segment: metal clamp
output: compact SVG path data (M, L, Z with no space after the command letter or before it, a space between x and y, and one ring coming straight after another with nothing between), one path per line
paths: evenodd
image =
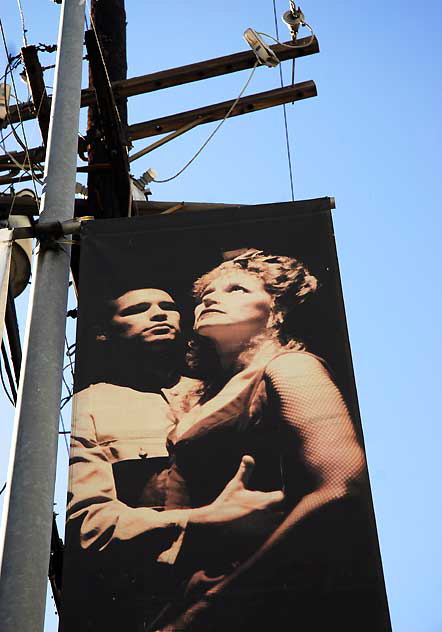
M33 226L25 227L18 227L13 229L12 238L14 240L30 238L36 238L41 242L52 242L64 236L72 234L79 234L82 222L94 220L94 216L84 216L75 218L63 222L55 221L38 221Z

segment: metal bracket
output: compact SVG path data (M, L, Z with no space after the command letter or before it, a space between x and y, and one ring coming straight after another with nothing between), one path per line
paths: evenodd
M75 218L63 222L55 221L43 221L35 222L34 226L13 228L12 239L15 240L21 239L34 238L47 245L54 242L64 236L72 234L79 234L82 222L93 220L94 216L84 216Z

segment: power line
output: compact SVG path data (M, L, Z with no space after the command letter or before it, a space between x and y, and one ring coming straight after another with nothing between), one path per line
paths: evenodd
M18 139L18 135L14 134L18 143L22 145L25 151L25 155L27 159L31 172L33 185L36 198L38 206L38 195L36 185L36 178L34 172L32 163L30 159L28 145L24 126L20 111L20 107L17 110L24 140L24 146L22 143L21 139ZM0 29L1 31L4 49L8 60L8 65L10 68L10 57L8 47L6 41L2 20L0 18ZM14 93L17 102L18 104L18 95L13 74L11 71L11 82L13 87ZM5 101L8 121L10 119L9 108L6 99Z
M11 383L12 375L10 368L8 363L7 365L7 358L6 351L2 340L1 346L1 350L3 361L5 365L6 372L7 372L10 384L12 395L10 394L6 385L3 373L2 364L0 360L0 376L1 382L3 386L4 391L11 404L15 407L17 398L17 394L14 386L12 381Z
M62 427L64 432L58 433L63 435L65 444L67 450L68 458L70 453L69 448L69 444L67 440L67 437L68 431L66 431L66 430L63 418L61 411L60 410L59 416Z
M217 125L205 141L196 152L193 156L177 173L170 177L165 179L153 179L153 182L158 183L166 183L174 179L183 173L193 162L199 155L207 145L220 128L230 115L234 109L247 88L260 61L256 61L254 66L247 80L239 94L225 115Z
M27 33L27 29L25 28L25 24L24 13L21 4L20 0L17 0L18 7L20 15L22 31L24 45L27 47L28 45L26 34Z
M287 154L289 173L291 191L292 201L295 199L294 192L293 174L292 167L290 147L287 117L286 106L287 105L283 104L283 113L285 132ZM277 17L276 8L276 0L273 0L273 8L274 18L276 37L279 42L279 33ZM284 87L283 79L283 75L282 71L281 64L279 64L280 81L281 87Z
M92 12L89 6L88 2L87 5L90 11L90 23L96 39L97 45L102 62L105 73L108 86L112 93L112 85L110 79L109 72L106 63L104 55L98 35L96 28L95 23L92 17ZM117 118L121 122L120 112L115 104L115 110Z

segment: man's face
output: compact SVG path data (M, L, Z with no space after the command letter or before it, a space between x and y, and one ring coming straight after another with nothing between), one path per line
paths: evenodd
M176 340L180 332L180 316L177 306L169 294L162 290L153 288L147 288L128 291L114 301L115 311L112 322L118 330L120 337L129 340L138 340L144 343L160 343Z

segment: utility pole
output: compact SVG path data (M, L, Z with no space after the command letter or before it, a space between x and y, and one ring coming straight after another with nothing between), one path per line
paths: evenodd
M127 76L126 35L126 17L124 0L91 0L91 28L94 32L99 44L98 56L102 56L110 82L125 80ZM97 217L113 217L128 216L128 205L121 201L121 189L118 185L121 174L112 173L112 170L102 171L91 170L88 175L88 201L89 213ZM88 160L90 165L109 163L113 156L114 148L109 146L109 139L104 140L103 115L100 111L99 104L95 103L88 108L87 138L88 142ZM124 136L122 141L126 146L127 142L126 132L127 126L127 96L116 96L115 101ZM94 80L94 68L100 63L101 59L93 60L88 48L90 66L89 71L89 88L101 89Z
M0 545L0 618L2 632L32 631L39 632L43 631L52 521L62 375L66 308L70 257L69 247L51 239L46 242L41 241L36 259L25 339L24 355L12 443ZM84 0L64 0L61 11L55 83L49 130L44 191L39 225L57 224L73 217L75 188L83 47Z
M74 216L75 171L88 172L88 200L75 200L75 216L92 215L97 218L126 217L131 211L128 147L131 141L160 135L164 137L131 156L132 161L197 126L223 119L227 112L235 116L315 96L316 88L312 80L286 87L242 97L230 112L233 99L127 126L127 97L142 94L253 68L256 63L255 53L249 50L127 79L126 44L126 17L124 0L91 0L91 29L85 35L89 66L89 88L80 91L84 0L63 0L54 98L47 95L36 47L30 46L21 50L31 88L32 102L9 106L8 123L38 118L44 146L0 155L0 183L24 182L29 176L15 178L14 167L27 161L46 161L45 185L40 223L55 220L62 221ZM42 627L52 517L68 277L69 249L52 240L53 250L41 243L33 282L32 315L28 320L25 353L13 439L16 452L11 458L9 495L5 494L5 518L0 535L0 571L0 619L2 632L40 631ZM280 62L319 53L319 43L313 35L292 46L287 42L270 46ZM134 214L213 209L215 204L138 201L133 204ZM60 598L60 575L62 551L54 519L52 537L53 545L49 574L57 606ZM30 216L37 215L36 200L0 197L0 217L7 216L13 200L15 210ZM77 137L79 105L88 108L87 143ZM73 248L71 263L73 278L78 282L79 248ZM76 153L85 154L87 149L88 165L76 169ZM47 139L48 119L52 102L50 132ZM14 366L18 374L19 360L16 356Z

